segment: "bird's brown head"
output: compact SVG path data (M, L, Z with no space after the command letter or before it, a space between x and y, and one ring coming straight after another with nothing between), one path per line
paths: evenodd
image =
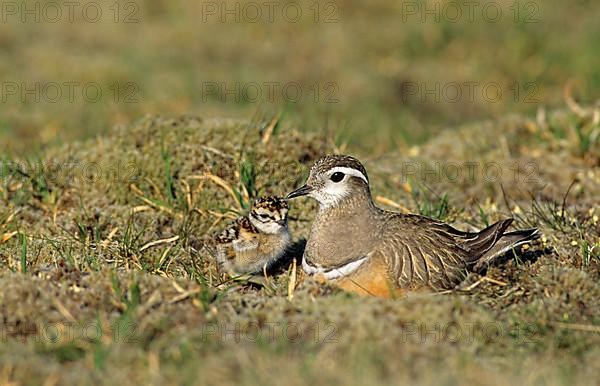
M340 155L328 155L318 159L311 168L309 176L305 185L288 194L286 199L307 195L317 200L322 209L334 206L345 198L361 193L366 194L370 197L368 176L366 170L360 161L352 156Z

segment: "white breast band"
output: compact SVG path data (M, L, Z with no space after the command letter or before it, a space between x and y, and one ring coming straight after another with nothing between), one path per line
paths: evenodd
M336 279L347 275L353 272L357 269L367 260L368 256L364 256L364 257L346 264L339 267L328 269L311 265L306 262L306 258L303 257L302 263L302 267L305 273L310 275L321 274L328 280Z

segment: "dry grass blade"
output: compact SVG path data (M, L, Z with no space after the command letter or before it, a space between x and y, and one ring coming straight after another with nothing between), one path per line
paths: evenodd
M537 108L536 117L536 123L539 129L543 132L547 132L548 128L547 117L546 109L542 106L541 106Z
M263 277L264 277L266 285L270 286L270 283L267 272L267 264L264 264L262 268Z
M587 111L578 104L575 100L572 95L573 86L573 82L570 81L565 84L563 91L563 95L565 102L570 110L575 114L581 118L584 118L589 115Z
M236 214L229 212L225 213L221 213L211 210L207 211L213 216L219 219L236 219L238 216Z
M592 120L592 125L597 126L600 122L600 109L599 107L595 107L593 111Z
M154 193L154 195L160 197L160 199L164 201L166 199L165 198L161 190L156 184L153 180L147 177L144 177L144 179L152 189Z
M169 303L170 304L176 303L186 299L201 292L201 288L199 288L187 291L181 293L170 300Z
M550 325L561 328L578 331L597 333L600 334L600 326L594 325L589 325L573 323L556 322L548 321L547 324Z
M136 213L145 211L153 209L151 208L153 207L146 205L140 205L133 207L131 210L132 213Z
M105 249L106 248L119 229L119 227L116 227L112 229L105 240L103 240L102 245Z
M392 200L382 196L375 196L375 201L383 205L385 205L393 207L400 210L402 213L406 213L406 214L410 213L410 210L404 206Z
M238 198L229 184L221 178L217 176L210 173L205 173L201 175L192 175L187 177L187 179L192 180L209 180L213 182L217 185L224 189L234 200L238 209L241 209L240 203L238 202Z
M161 244L171 243L177 241L180 237L181 236L177 235L170 238L162 239L153 241L146 244L141 247L139 251L141 252L147 249L157 245L163 245Z
M501 286L505 286L509 285L505 282L491 278L492 277L484 277L485 281Z
M230 159L234 159L234 157L232 155L224 153L224 152L220 150L210 146L205 145L201 145L200 148L202 148L202 149L220 156L224 158Z
M182 188L184 192L188 209L189 210L191 210L192 206L192 202L193 202L191 190L190 186L188 182L184 180L181 180Z
M206 213L200 209L196 208L194 208L190 211L193 212L194 212L203 217L206 216Z
M12 231L14 232L4 233L0 239L0 243L4 243L11 239L13 237L18 234L18 231Z
M162 268L162 267L165 263L167 257L172 249L173 245L169 245L163 252L161 255L161 258L160 256L158 266L161 270ZM171 263L172 259L169 259L168 263L165 269L168 270L169 266ZM167 276L166 273L165 276Z
M19 210L14 210L16 211L11 212L6 218L0 225L0 228L4 228L8 224L14 219L15 215L19 213Z
M265 129L265 130L262 137L262 144L265 145L269 142L273 132L280 118L280 114L277 114L269 123Z
M177 282L173 280L171 283L174 288L177 292L181 294L186 292L186 290L177 283Z
M55 299L51 300L54 306L61 315L70 322L72 323L76 323L77 321L73 316L59 300L55 298Z
M174 212L173 210L167 207L160 205L145 197L143 192L134 184L130 184L130 188L138 197L140 199L147 204L152 207L160 211L162 211L170 214L175 217L180 218L184 217L183 216L182 214ZM141 206L137 206L133 208L138 208Z
M507 283L494 279L485 276L468 286L459 290L464 291L470 291L474 289L484 282L487 282L495 284L501 286L507 286Z
M297 265L295 257L292 261L292 268L289 279L288 286L288 300L292 300L294 296L294 292L296 285L296 275Z

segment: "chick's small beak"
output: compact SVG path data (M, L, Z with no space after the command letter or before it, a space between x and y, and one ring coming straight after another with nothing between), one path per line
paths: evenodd
M309 194L312 190L312 188L307 185L305 185L293 191L286 196L286 199L290 199L302 196Z

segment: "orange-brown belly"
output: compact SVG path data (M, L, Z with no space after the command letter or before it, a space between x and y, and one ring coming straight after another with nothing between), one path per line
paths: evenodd
M371 260L364 266L349 275L334 281L335 285L344 290L366 296L374 296L386 298L394 298L402 296L403 292L390 277L384 262L376 260Z

